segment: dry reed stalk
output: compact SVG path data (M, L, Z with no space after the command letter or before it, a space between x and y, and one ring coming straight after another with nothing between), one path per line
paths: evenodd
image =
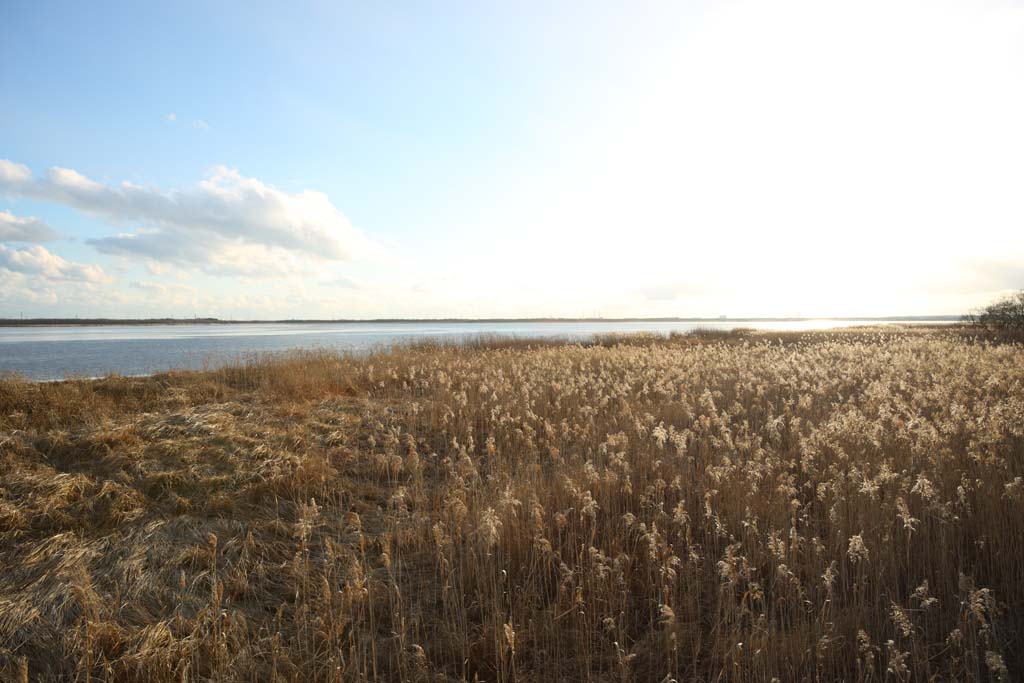
M203 372L35 385L14 380L0 381L0 680L37 680L591 680L1014 680L1024 668L1024 350L970 339L957 329L878 329L793 334L755 333L597 339L586 343L483 339L468 345L418 344L350 358L321 352L244 359L235 366Z

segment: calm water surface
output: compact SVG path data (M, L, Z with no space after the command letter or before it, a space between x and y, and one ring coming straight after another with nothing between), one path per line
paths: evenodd
M466 323L358 323L302 324L275 323L196 325L0 327L0 374L14 373L32 379L43 380L69 377L94 377L108 374L141 375L176 368L198 369L225 363L255 353L276 352L299 348L325 348L356 351L418 339L461 340L483 335L498 335L519 337L584 339L594 334L639 332L666 333L699 328L730 329L738 326L768 329L805 330L861 324L879 324L875 321L802 320L797 321L748 323L724 321L692 323L634 322Z

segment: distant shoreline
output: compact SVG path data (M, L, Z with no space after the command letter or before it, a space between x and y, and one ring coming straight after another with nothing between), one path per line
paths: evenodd
M897 322L960 322L962 315L912 316L899 316L831 317L741 317L734 318L666 317L647 318L639 317L615 318L562 318L554 317L532 318L388 318L366 319L288 319L266 320L226 320L215 318L195 318L191 319L171 318L129 319L95 318L56 318L0 319L0 327L59 326L144 326L167 325L227 325L250 324L359 324L400 323L417 324L432 323L436 324L465 323L646 323L740 323L795 322L818 320L844 322L855 321L874 322L878 321Z

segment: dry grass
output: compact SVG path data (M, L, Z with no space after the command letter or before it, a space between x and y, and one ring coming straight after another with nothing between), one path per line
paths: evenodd
M700 335L596 340L588 345L486 339L467 346L423 344L356 358L313 353L257 360L210 372L56 383L0 382L0 680L160 681L251 680L509 681L1016 680L1024 668L1024 349L976 343L948 330L861 330L828 333Z

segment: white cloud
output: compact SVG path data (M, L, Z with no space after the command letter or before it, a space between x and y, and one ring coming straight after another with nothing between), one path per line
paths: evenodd
M32 172L27 166L4 159L0 159L0 192L5 187L16 187L32 182Z
M162 262L150 260L145 260L145 268L154 276L161 276L171 272L172 266Z
M102 193L105 189L103 185L92 180L72 169L53 167L46 172L46 178L52 188L66 193L70 196L78 196L85 197Z
M44 283L30 283L28 278L22 273L8 270L0 266L0 302L12 304L22 304L26 303L51 305L58 302L59 298L56 292Z
M676 302L690 298L733 293L735 288L728 285L728 283L705 279L690 279L677 278L668 280L656 281L648 287L638 289L634 293L639 294L645 301L660 302Z
M151 261L198 267L214 274L279 275L330 262L350 260L376 252L377 248L333 205L324 193L308 190L290 194L227 167L214 167L206 179L188 190L166 192L125 182L117 187L98 183L71 169L55 167L36 179L24 165L0 161L0 193L49 201L74 207L125 229L120 234L86 241L104 253L143 257Z
M34 245L23 248L12 248L0 244L0 269L35 277L49 281L67 281L98 284L110 283L114 281L97 265L71 262L39 245Z
M197 288L181 283L164 283L153 281L132 281L129 286L145 294L145 304L150 305L156 300L162 305L179 306L202 303L208 307L214 300L210 297L200 297Z
M210 130L211 126L206 121L201 119L198 119L193 122L193 127L200 130Z
M0 242L14 241L25 242L40 242L58 239L59 235L45 222L35 217L19 217L8 211L0 211Z
M326 287L354 290L362 290L367 288L367 286L361 279L347 276L340 276L324 283Z
M130 300L114 288L97 286L93 283L71 280L51 279L41 276L12 271L0 266L0 301L11 315L20 310L27 316L48 316L66 317L80 312L89 315L101 310L106 310L112 314Z
M173 112L166 115L165 119L169 122L173 123L177 121L177 117L175 113L174 114Z
M193 294L197 292L195 288L188 285L177 283L162 283L154 281L132 281L129 286L140 290L160 294L166 294L173 291L191 293Z

